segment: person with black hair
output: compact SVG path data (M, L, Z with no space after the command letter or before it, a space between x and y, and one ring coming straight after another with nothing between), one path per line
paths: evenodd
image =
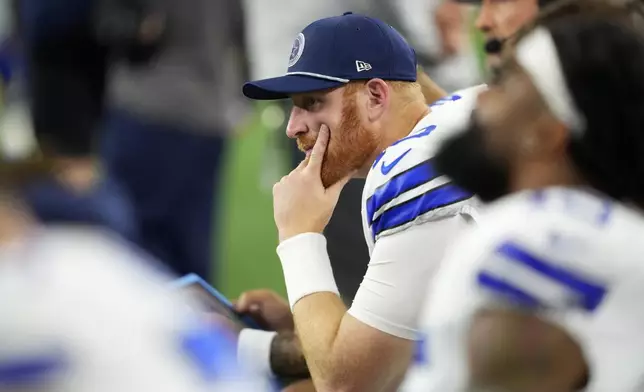
M644 294L644 266L640 261L644 250L644 216L644 41L643 36L629 21L629 14L608 7L544 21L518 39L504 59L499 78L480 96L468 129L445 142L434 159L437 167L463 187L492 203L474 226L454 242L432 284L424 323L429 343L423 351L432 361L424 391L575 391L581 388L588 392L641 391L644 387L644 308L639 304Z

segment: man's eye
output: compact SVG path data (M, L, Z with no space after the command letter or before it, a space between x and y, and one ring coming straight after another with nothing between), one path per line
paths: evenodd
M313 110L316 108L321 104L321 100L314 98L310 98L305 101L304 106L305 109L311 111L309 110Z

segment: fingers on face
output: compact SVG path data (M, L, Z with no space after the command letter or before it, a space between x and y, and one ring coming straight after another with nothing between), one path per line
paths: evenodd
M322 125L319 132L316 142L313 148L309 161L308 167L319 170L322 164L323 158L329 142L330 132L328 126Z

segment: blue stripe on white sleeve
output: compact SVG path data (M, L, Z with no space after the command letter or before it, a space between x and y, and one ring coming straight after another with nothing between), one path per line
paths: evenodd
M439 187L430 190L418 196L385 211L372 223L372 233L375 239L382 232L401 226L412 221L418 217L433 210L451 205L471 198L472 194L463 190L450 182Z
M496 248L495 253L500 258L491 260L497 263L502 262L511 263L529 274L524 276L524 284L508 269L507 276L503 276L504 268L494 268L493 276L486 272L481 272L478 277L478 282L480 286L488 291L508 297L512 300L516 300L518 296L524 295L524 299L530 302L527 297L532 297L535 302L540 302L545 306L554 304L542 303L549 293L539 293L535 288L541 285L533 285L531 291L528 287L530 283L525 281L526 277L533 276L532 283L542 280L547 281L562 289L567 299L562 303L557 303L553 306L568 306L572 304L576 307L580 307L588 311L593 311L597 309L607 294L607 289L605 285L563 265L534 254L521 245L509 240Z
M366 205L368 221L370 225L373 223L373 218L377 211L400 195L431 181L439 176L429 161L425 161L391 178L388 182L376 189L373 195L367 200Z
M510 260L518 262L532 269L536 272L559 283L560 284L567 287L578 296L582 307L588 310L592 311L596 309L602 301L606 294L606 288L602 285L591 281L577 273L566 269L542 258L540 258L523 249L517 244L510 242L506 242L497 249L497 253L505 257Z
M62 354L57 352L51 354L35 356L27 356L16 358L0 360L0 387L27 385L33 385L48 381L52 377L65 371L67 367L66 361Z
M503 297L510 302L516 305L529 308L535 308L541 306L539 299L510 282L498 277L493 274L486 271L483 271L478 274L477 279L479 286L489 291L498 296Z
M429 105L429 107L435 107L442 106L448 103L454 102L459 100L462 99L462 96L455 94L444 97L438 100Z
M413 360L415 364L420 365L426 364L430 361L428 357L429 352L427 335L424 333L419 333L416 341L414 354L414 358Z

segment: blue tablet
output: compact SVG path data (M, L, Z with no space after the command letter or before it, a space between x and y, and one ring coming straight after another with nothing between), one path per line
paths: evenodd
M197 300L203 308L199 310L211 313L217 313L229 319L241 328L263 329L250 317L236 312L231 302L227 298L198 275L194 274L189 274L178 279L171 284L172 288L189 291Z

